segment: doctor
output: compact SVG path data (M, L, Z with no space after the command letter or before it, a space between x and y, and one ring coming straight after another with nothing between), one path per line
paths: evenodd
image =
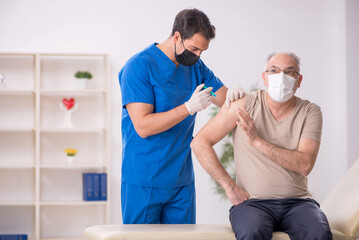
M119 74L119 79L122 95L122 177L121 192L122 214L124 224L164 223L168 224L195 223L195 198L194 175L190 147L197 112L203 110L213 102L217 106L221 107L226 100L227 107L233 101L243 96L244 92L241 87L236 87L227 92L227 88L200 59L202 52L208 49L210 41L215 37L215 28L211 24L208 18L203 12L196 9L187 9L178 13L174 22L171 36L160 44L155 43L135 55L124 65Z

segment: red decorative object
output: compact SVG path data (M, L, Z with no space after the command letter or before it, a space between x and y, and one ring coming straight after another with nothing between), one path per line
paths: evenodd
M68 99L64 98L62 101L65 106L67 109L68 110L69 110L73 107L75 102L74 98Z

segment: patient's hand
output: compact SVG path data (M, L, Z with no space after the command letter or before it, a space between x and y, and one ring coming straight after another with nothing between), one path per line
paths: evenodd
M239 186L235 184L236 185L234 185L228 189L226 189L226 194L228 198L231 202L233 205L237 205L248 199L250 197L249 193L248 193L243 189L239 187Z
M252 146L254 145L255 141L259 139L256 128L254 122L245 108L243 106L239 108L237 112L238 120L236 123L239 128L243 131L247 139L249 144Z

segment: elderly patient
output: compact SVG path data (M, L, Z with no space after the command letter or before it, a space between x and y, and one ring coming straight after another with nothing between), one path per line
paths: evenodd
M320 145L322 126L322 114L319 106L306 100L294 96L296 89L300 87L303 77L300 73L300 60L294 53L284 52L269 54L266 64L266 70L261 74L266 90L261 90L248 94L243 98L232 103L230 108L223 107L217 115L201 129L192 142L191 146L203 168L223 187L229 200L233 205L230 210L230 222L237 239L271 239L273 231L282 231L288 233L291 239L305 240L324 239L332 239L330 228L326 217L308 191L307 182L307 176L313 168L316 160ZM233 130L233 141L237 183L232 180L219 161L214 150L213 146L223 138Z

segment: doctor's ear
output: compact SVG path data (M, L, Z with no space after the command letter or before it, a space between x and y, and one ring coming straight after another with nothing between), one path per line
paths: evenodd
M175 44L176 43L181 40L181 36L179 32L177 31L176 30L173 36L173 40Z

